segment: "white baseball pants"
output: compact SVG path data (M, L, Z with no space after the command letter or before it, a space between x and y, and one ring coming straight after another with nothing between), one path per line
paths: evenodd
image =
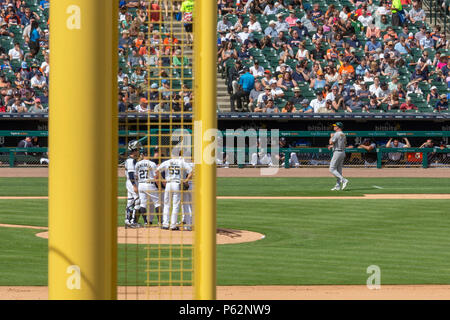
M172 213L170 217L170 228L176 227L178 218L178 214L180 207L181 198L180 189L180 182L167 182L164 194L164 198L163 221L163 226L168 228L169 224L169 219L171 204L172 206Z
M156 208L160 207L160 202L158 189L154 183L139 183L139 188L140 207L146 208L148 213L153 212ZM153 221L154 216L152 213L149 218L149 222Z

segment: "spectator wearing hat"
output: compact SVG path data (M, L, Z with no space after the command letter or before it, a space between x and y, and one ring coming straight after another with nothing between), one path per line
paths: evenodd
M34 103L28 110L28 112L33 113L44 113L48 111L43 107L43 106L40 99L38 98L36 98Z
M256 107L262 110L266 103L269 98L274 98L274 96L272 94L272 90L270 86L266 86L264 89L264 92L260 95L259 96L256 102L255 110L256 108Z
M310 106L313 108L313 112L316 113L322 112L321 111L321 109L325 108L326 110L326 101L323 97L323 92L320 90L319 89L316 93L316 98L314 99L310 102Z
M348 78L353 78L355 74L355 71L353 66L351 65L349 60L347 56L344 60L344 62L341 66L338 71L341 76L346 75L347 75Z
M259 65L259 61L258 60L254 60L254 64L251 68L250 66L250 73L255 77L260 77L264 76L264 71L265 71L263 67Z
M308 99L303 99L300 104L301 104L301 108L297 110L299 111L297 112L304 113L312 113L314 112L314 108L310 105L310 103Z
M31 84L32 88L36 88L41 90L45 87L47 86L46 78L44 77L40 71L36 73L36 74L31 80Z
M269 23L268 27L266 27L265 31L264 29L264 33L265 35L270 37L271 38L276 38L278 35L278 33L276 29L276 21L272 20Z
M274 99L277 98L281 98L285 95L283 91L278 85L278 84L277 80L273 79L270 82L271 94Z
M314 70L314 68L313 66L313 71L310 73L312 73L315 71L316 78L315 79L313 74L310 74L310 76L312 79L312 81L310 83L310 88L316 90L324 88L326 84L326 81L322 69Z
M258 100L259 97L264 94L264 91L262 85L260 81L256 81L255 84L254 88L250 91L249 100L249 102L247 106L247 110L250 112L253 112L257 104Z
M290 98L289 102L290 101L295 105L300 105L304 98L299 87L295 87L293 90L294 92L294 96Z
M277 19L275 27L275 29L278 33L281 32L288 32L290 28L290 26L283 18L283 14L280 13L276 15Z
M436 86L432 86L430 89L430 91L427 96L427 103L429 104L432 99L435 100L440 98L440 96L439 94Z
M304 26L300 18L296 20L296 25L291 28L292 31L297 31L298 35L303 39L309 37L309 33L308 29Z
M270 70L265 70L264 73L264 75L262 79L261 80L261 81L263 88L269 86L270 86L270 81L272 78L272 74Z
M288 17L285 18L285 22L289 25L290 28L295 26L298 18L296 15L295 10L289 10L289 14Z
M12 38L14 37L14 33L13 33L8 30L8 24L6 22L2 22L0 25L0 36L7 36Z
M141 98L140 101L139 106L138 104L135 108L135 111L139 113L149 112L151 110L148 107L148 100L145 98Z
M150 90L147 98L148 98L149 108L152 112L158 106L159 100L159 90L158 85L157 83L153 83L150 86Z
M446 94L442 94L440 97L440 100L436 102L436 103L433 110L435 112L440 112L444 110L448 110L448 103L447 96Z

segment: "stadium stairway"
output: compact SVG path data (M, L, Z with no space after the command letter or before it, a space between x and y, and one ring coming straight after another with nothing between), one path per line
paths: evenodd
M218 112L230 112L231 110L230 101L230 97L227 91L227 86L224 78L223 80L218 72L217 79L217 108Z

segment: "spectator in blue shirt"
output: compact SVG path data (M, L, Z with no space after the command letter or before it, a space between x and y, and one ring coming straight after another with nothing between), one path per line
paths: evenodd
M411 53L411 50L409 44L406 43L406 39L404 37L400 37L400 41L395 44L394 49L401 55L403 55Z
M374 36L371 36L371 40L366 43L365 49L365 53L374 54L377 52L377 49L382 49L382 45L380 42L376 41L376 36L372 35Z
M249 70L248 66L244 67L244 74L240 76L239 83L239 89L237 93L231 96L231 112L235 112L235 102L237 102L237 110L239 111L243 111L242 104L243 100L248 101L250 93L250 92L254 87L255 78L254 77L249 71Z
M434 107L434 112L439 112L443 110L448 110L448 105L447 94L442 94L439 101L438 100Z

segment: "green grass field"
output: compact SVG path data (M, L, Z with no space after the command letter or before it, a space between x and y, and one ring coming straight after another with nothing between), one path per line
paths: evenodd
M365 199L349 200L340 199L326 200L228 200L218 200L218 226L222 228L242 229L263 233L265 238L256 242L217 246L218 285L289 285L324 284L365 284L368 275L365 270L371 265L379 265L383 284L450 284L447 274L450 270L449 231L450 223L449 200L369 200ZM0 250L0 285L47 285L47 240L35 237L38 230L0 228L0 240L3 245ZM330 178L303 179L299 178L219 178L218 183L218 194L225 196L259 195L264 196L339 195L328 190L335 182ZM450 179L392 179L384 178L368 179L351 179L348 191L338 193L346 195L361 195L365 193L449 193ZM47 226L47 200L0 200L0 223L40 226ZM36 178L19 179L1 178L0 183L5 186L0 192L0 196L43 196L47 194L46 179ZM145 245L127 245L127 270L141 270L137 275L119 273L119 284L145 284ZM125 270L125 245L119 245L119 270ZM119 224L123 219L124 200L119 200ZM182 253L174 249L171 253L174 257ZM170 255L166 247L162 255ZM189 253L187 248L184 255Z
M259 178L217 178L217 195L222 196L332 196L359 196L370 193L411 193L415 194L422 193L450 193L450 179L422 178L351 178L347 190L337 193L329 191L335 184L334 178L280 178L263 177ZM47 196L48 192L47 182L47 178L0 178L0 185L8 187L0 189L0 196ZM125 180L120 177L118 185L118 194L121 196L126 196L124 186Z

